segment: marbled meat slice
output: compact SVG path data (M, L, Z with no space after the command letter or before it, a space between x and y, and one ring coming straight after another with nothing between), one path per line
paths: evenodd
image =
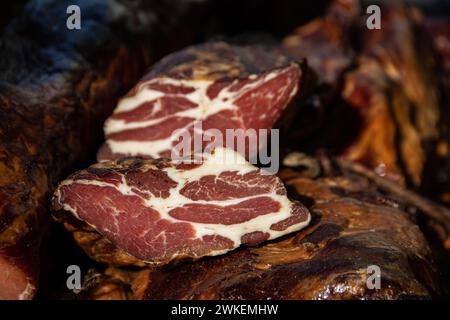
M308 210L301 204L289 200L282 182L274 175L269 175L245 161L243 157L231 149L218 148L211 154L205 155L202 164L179 164L165 160L146 160L131 158L97 164L74 174L60 184L54 195L53 208L62 221L68 213L92 227L103 238L98 240L104 244L106 238L108 245L98 246L83 246L83 237L75 237L86 251L96 260L116 264L140 264L160 265L183 258L193 259L221 254L234 249L242 244L255 245L267 240L276 238L300 229L308 224L310 218ZM120 253L108 256L108 249ZM118 259L125 256L131 259Z
M104 129L107 140L98 153L98 161L111 160L124 156L170 157L174 146L180 141L181 132L185 132L208 135L207 130L212 129L217 130L225 137L227 129L255 130L264 129L268 130L272 129L299 91L303 74L299 64L288 60L275 50L267 50L257 47L239 47L220 42L193 46L170 55L154 66L148 75L143 78L119 103L112 116L105 122ZM247 159L254 157L265 143L257 137L259 143L250 145L244 152ZM193 145L190 151L204 150L209 143L203 143L199 145ZM196 122L201 122L202 129L193 127ZM217 141L218 145L225 146L223 142Z

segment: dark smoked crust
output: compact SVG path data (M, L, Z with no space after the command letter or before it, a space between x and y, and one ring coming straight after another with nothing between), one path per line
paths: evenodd
M143 79L144 81L159 76L166 76L181 79L213 79L218 81L233 78L244 78L252 74L257 74L265 71L284 66L294 59L289 59L278 49L274 47L269 48L260 46L234 46L224 42L214 42L189 47L183 50L169 55L153 66L151 70ZM299 63L303 60L304 59L299 59Z
M311 199L312 224L289 238L271 242L259 247L241 249L225 256L205 259L192 264L186 264L167 271L149 272L148 268L137 272L129 272L110 267L104 277L105 282L120 279L129 285L129 298L134 299L402 299L413 298L426 299L440 296L441 292L437 272L430 249L417 225L411 222L407 214L399 209L397 204L391 201L383 201L384 197L374 191L363 181L340 178L323 178L315 181L292 173L286 174L287 184L296 190L298 194ZM367 288L367 266L376 265L381 268L381 290L371 290ZM91 290L98 292L103 286L101 282Z

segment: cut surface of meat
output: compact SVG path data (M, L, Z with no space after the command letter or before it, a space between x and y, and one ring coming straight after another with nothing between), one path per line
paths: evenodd
M267 174L247 162L241 155L230 149L217 148L210 154L203 154L203 163L192 165L175 163L168 160L146 160L131 158L97 164L74 174L60 184L53 199L53 207L59 219L64 221L68 210L78 221L83 221L104 238L101 245L83 246L82 230L74 236L94 259L115 264L141 264L160 265L183 258L193 259L225 253L236 248L242 244L255 245L267 240L274 239L300 229L309 223L309 212L301 203L289 201L283 183L274 175Z
M0 255L0 300L19 299L27 299L34 294L35 288L33 284L29 282L29 279L27 279L19 268L15 267L14 261L7 260L8 258L13 259L5 255Z
M120 101L112 116L105 123L104 129L107 140L98 153L98 161L112 160L122 156L179 157L173 154L174 148L180 141L182 134L199 135L205 142L195 145L193 141L188 141L188 152L197 152L211 146L225 146L227 129L241 129L241 136L245 139L246 130L272 129L298 92L301 83L302 71L298 63L289 61L275 50L270 54L257 47L236 47L223 43L213 43L190 47L170 55L154 66L150 73L139 82L131 92ZM265 145L264 141L258 140L257 146L249 141L243 154L249 159L257 154L258 150ZM212 129L220 132L222 139L213 138L208 141ZM197 122L201 122L201 128L193 126Z

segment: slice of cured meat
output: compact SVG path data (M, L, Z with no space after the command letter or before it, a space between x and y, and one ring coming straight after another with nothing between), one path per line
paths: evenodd
M220 132L225 138L227 129L240 129L244 138L247 130L272 129L299 90L303 73L298 63L289 61L275 49L268 50L258 47L239 47L220 42L194 46L170 55L154 66L148 75L143 78L119 103L112 116L106 121L104 129L107 140L98 153L98 161L111 160L123 156L148 156L153 158L170 157L183 132L208 136L207 130L213 129ZM252 158L265 143L257 136L259 144L246 147L245 156ZM208 143L201 143L188 148L190 152L204 150ZM217 146L224 146L226 142L224 137L221 141L210 141ZM201 123L201 128L193 127L197 120Z
M205 154L202 164L178 164L164 160L146 160L131 158L97 164L74 174L60 184L54 195L53 206L60 220L64 220L69 228L74 225L67 217L69 212L80 221L84 221L91 229L75 229L75 238L95 260L117 264L141 264L160 265L183 258L193 259L221 254L234 249L242 244L253 245L296 231L307 225L310 219L308 210L302 204L288 200L283 183L274 175L269 175L245 161L243 157L231 149L217 148L210 154Z

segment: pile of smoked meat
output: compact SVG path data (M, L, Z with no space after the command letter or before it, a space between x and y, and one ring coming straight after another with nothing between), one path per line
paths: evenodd
M316 1L314 5L303 1L133 1L77 1L82 13L81 28L73 31L66 27L68 1L19 1L1 11L0 26L0 299L431 299L448 297L450 286L450 156L449 151L450 25L447 19L398 1L388 1L381 5L381 29L367 29L364 1L348 0ZM174 74L185 82L199 76L191 70L203 70L207 79L240 79L271 70L282 70L288 65L296 67L301 83L284 115L269 125L280 130L280 169L277 174L289 199L302 204L310 215L309 224L298 231L254 245L250 242L224 254L192 260L184 260L159 267L137 262L108 242L91 226L56 212L52 197L59 183L75 172L96 163L96 156L112 157L111 150L105 149L104 122L112 114L121 98L140 81ZM69 290L66 285L69 265L79 265L83 276L81 290ZM381 269L381 288L374 290L367 287L367 267L376 265ZM102 168L90 167L87 172L103 175Z

